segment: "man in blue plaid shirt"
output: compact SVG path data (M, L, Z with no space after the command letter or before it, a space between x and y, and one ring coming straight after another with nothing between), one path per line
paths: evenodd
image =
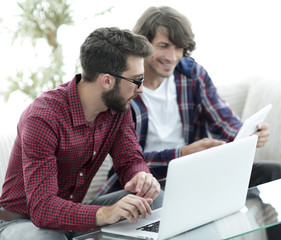
M242 124L238 116L233 112L225 101L219 96L213 83L206 70L190 56L196 45L190 23L186 17L177 11L169 7L149 7L142 15L137 22L133 30L136 33L146 36L154 48L154 54L144 62L145 72L144 89L143 94L132 100L131 104L140 146L141 146L148 165L154 176L159 180L165 178L168 164L172 159L233 141ZM279 163L268 162L254 163L250 184L252 186L273 180L281 177L281 167ZM100 190L99 195L119 189L118 178L112 169L108 180ZM258 137L258 147L264 146L269 136L268 124L260 124L256 133Z

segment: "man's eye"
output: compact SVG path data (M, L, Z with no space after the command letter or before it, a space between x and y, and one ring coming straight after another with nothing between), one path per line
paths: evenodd
M139 77L134 80L138 81L142 81L144 77L142 76Z

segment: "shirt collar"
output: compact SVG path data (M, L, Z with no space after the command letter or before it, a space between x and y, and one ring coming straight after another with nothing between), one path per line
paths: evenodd
M88 122L86 119L82 106L78 92L77 85L78 83L81 79L81 74L77 74L72 80L70 83L69 88L68 96L70 105L70 108L72 116L73 126L75 127L80 125L84 125L88 123Z

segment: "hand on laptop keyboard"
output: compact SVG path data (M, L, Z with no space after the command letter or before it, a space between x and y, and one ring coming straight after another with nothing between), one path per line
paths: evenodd
M122 219L126 219L130 222L137 222L139 217L140 213L144 219L145 218L147 214L152 214L152 209L151 211L150 204L154 201L150 198L146 199L132 194L129 194L111 206L104 206L100 208L97 212L96 216L96 220L97 226L102 226L106 224L112 224Z

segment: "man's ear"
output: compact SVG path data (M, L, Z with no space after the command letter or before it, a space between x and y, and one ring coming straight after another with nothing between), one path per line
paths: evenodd
M100 76L100 80L99 78L101 86L105 89L111 89L114 85L115 80L114 79L110 74L101 74Z

